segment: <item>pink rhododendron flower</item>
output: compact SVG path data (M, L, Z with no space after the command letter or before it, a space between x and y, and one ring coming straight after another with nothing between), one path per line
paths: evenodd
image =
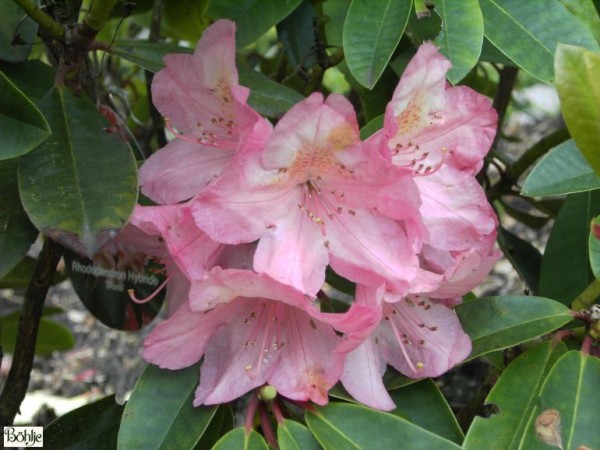
M185 303L172 317L155 328L144 343L144 355L145 359L164 368L179 369L195 363L204 357L194 405L223 403L230 401L257 387L267 383L275 387L280 394L294 400L309 400L322 405L328 402L327 391L339 380L344 362L344 354L333 352L342 341L330 324L344 331L350 331L372 326L374 317L370 309L357 306L344 315L322 313L299 291L276 281L265 275L238 269L222 269L217 267L202 281L196 283L189 303Z
M466 87L450 87L444 79L450 64L431 43L422 45L407 68L386 110L383 129L362 143L354 108L343 96L314 93L290 109L274 128L246 104L249 91L238 84L233 23L222 19L206 29L193 55L171 55L165 58L166 68L155 76L153 98L176 137L140 169L141 189L154 200L166 205L136 209L131 223L151 236L159 237L165 259L187 283L177 304L179 309L151 332L144 345L144 358L162 367L176 370L203 360L195 405L228 402L268 382L287 398L326 404L328 390L340 379L350 394L367 405L387 410L395 407L381 380L387 363L411 378L438 376L466 358L472 347L452 307L487 274L500 254L494 247L497 219L475 177L493 140L497 117L487 99ZM313 300L323 285L326 265L358 285L355 301L345 314L324 314Z
M500 256L500 252L494 249L496 235L497 219L474 175L481 168L484 156L492 145L497 123L497 115L487 98L464 86L449 87L444 77L451 63L431 44L423 44L407 67L386 110L383 129L369 139L368 146L376 148L394 165L411 169L421 200L420 210L422 223L427 231L423 236L423 246L420 251L421 267L432 274L441 275L441 289L423 290L413 288L412 292L426 292L438 298L451 297L464 294L478 284Z
M239 85L237 69L235 65L235 24L227 20L219 20L205 30L193 55L183 54L167 55L164 59L166 67L155 75L152 86L153 103L165 118L169 127L174 127L175 138L147 160L140 170L140 182L143 193L158 203L174 203L191 198L196 194L213 178L221 173L229 164L237 148L241 138L253 130L253 138L245 142L246 146L260 145L271 129L270 124L246 104L249 93L248 89Z
M403 374L411 378L434 377L439 376L467 357L471 351L471 342L469 336L465 334L457 317L453 310L443 302L434 300L420 295L398 296L385 291L382 285L379 289L363 286L357 286L356 304L367 307L379 307L381 320L378 325L349 335L342 350L348 352L341 380L347 391L360 402L379 409L392 410L395 406L383 384L382 377L388 364Z
M254 261L254 269L311 295L319 290L324 280L325 267L328 263L341 275L351 280L367 284L379 284L385 280L400 290L406 290L416 274L418 261L415 251L419 225L419 197L409 171L386 164L378 154L368 152L361 143L354 111L350 103L342 96L332 95L324 101L321 94L315 93L292 108L279 122L262 150L245 154L236 160L231 169L194 200L193 213L197 223L215 240L232 244L260 239Z

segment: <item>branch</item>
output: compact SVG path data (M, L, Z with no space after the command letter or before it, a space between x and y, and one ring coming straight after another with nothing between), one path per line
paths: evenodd
M82 55L86 53L90 45L98 33L103 27L105 23L109 18L116 1L117 0L92 0L88 10L85 15L82 22L77 24L74 30L71 39L71 43L76 56Z
M29 0L13 0L16 4L20 6L31 19L38 23L40 27L46 31L53 37L61 39L65 36L65 28L44 12L36 5Z
M46 239L33 272L32 277L26 290L19 325L13 356L13 361L7 379L0 397L0 427L12 424L26 393L33 364L38 330L45 299L53 278L58 263L62 255L63 248L50 239Z
M586 308L593 304L596 299L600 296L600 280L594 279L573 301L571 305L573 310L578 311Z

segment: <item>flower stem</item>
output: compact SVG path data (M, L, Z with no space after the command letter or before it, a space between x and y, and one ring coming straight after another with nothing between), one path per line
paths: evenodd
M10 370L0 397L0 427L11 425L26 394L34 359L37 336L44 303L58 263L62 255L63 250L61 246L50 239L46 239L36 264L28 286L25 293L13 357L13 361Z
M65 28L44 12L30 0L13 0L16 4L20 6L29 17L39 24L40 27L48 32L52 36L58 38L63 38L65 35Z
M573 301L571 305L571 309L578 311L586 308L593 304L596 299L600 296L600 280L594 279Z

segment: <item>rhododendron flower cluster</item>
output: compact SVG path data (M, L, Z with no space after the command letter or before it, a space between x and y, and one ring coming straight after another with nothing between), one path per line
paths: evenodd
M166 68L156 74L152 87L153 99L174 137L140 168L141 191L159 205L137 208L130 223L163 244L172 286L170 316L150 333L144 345L144 358L164 368L179 369L203 360L194 405L228 402L268 382L285 398L326 404L328 390L339 381L360 402L384 410L395 408L381 379L388 364L410 378L438 376L469 356L471 344L452 308L489 272L500 253L494 249L497 221L475 177L494 138L497 117L488 100L465 86L449 86L444 77L451 64L430 42L422 45L406 69L386 110L383 128L366 140L361 140L355 110L345 96L314 93L291 108L274 126L248 105L249 90L239 84L235 60L235 25L222 19L206 29L193 55L165 56ZM326 267L357 285L355 298L346 312L335 313L323 311Z

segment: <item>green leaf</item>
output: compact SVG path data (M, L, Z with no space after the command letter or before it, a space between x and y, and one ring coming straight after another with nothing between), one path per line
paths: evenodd
M0 60L15 62L25 61L32 49L32 45L35 41L38 28L38 24L27 16L23 10L17 3L10 1L0 2L0 16L2 19L0 29ZM40 0L33 0L32 3L39 7Z
M206 15L206 10L210 0L178 0L176 1L168 1L164 3L163 10L164 18L167 25L169 34L177 38L189 41L193 44L199 39L203 31L211 23Z
M277 432L277 439L281 450L320 450L321 447L316 439L307 427L297 422L286 419L283 423L278 425Z
M400 417L407 419L416 425L448 440L460 445L465 438L452 411L446 400L434 382L430 379L425 379L389 393L397 407L391 413Z
M479 0L480 6L483 13L485 35L493 45L520 67L543 82L552 83L553 79L554 55L558 42L579 45L592 49L598 49L598 45L588 30L581 26L579 20L569 13L561 3L556 1L545 2L543 7L537 2L524 2L520 0Z
M0 62L0 69L11 81L21 91L33 102L37 104L50 89L54 86L55 78L55 69L52 67L38 60L29 60L24 62L16 64L12 63Z
M270 79L259 72L249 69L240 68L239 71L240 84L250 88L250 96L248 100L248 104L261 114L266 116L276 118L280 117L294 105L305 98L301 94L285 86Z
M209 5L208 14L211 19L228 18L236 22L237 28L236 39L237 47L242 48L252 43L262 35L286 17L296 9L302 0L281 0L277 1L267 0L212 0Z
M458 305L455 309L464 330L472 339L473 349L469 359L497 350L513 346L550 332L571 321L570 309L556 301L545 298L532 296L499 296L479 299Z
M90 450L107 450L114 449L116 445L119 426L124 407L115 403L115 396L111 395L95 402L78 408L51 422L44 430L44 447L50 449L73 450L83 449Z
M28 256L26 256L20 260L14 268L0 280L0 289L8 288L15 289L25 289L28 285L32 277L33 271L37 261L36 259ZM65 272L56 272L51 283L54 285L66 280Z
M137 171L134 157L127 143L114 134L107 134L103 129L109 124L89 101L76 97L66 89L54 89L38 104L53 128L53 135L33 151L19 159L19 188L23 205L33 223L45 234L81 254L92 256L127 220L137 200Z
M583 155L596 173L600 175L600 154L598 150L600 146L600 87L597 81L597 77L600 70L600 53L592 52L580 47L562 44L557 47L555 66L556 85L561 105L561 110L568 129L575 142Z
M0 71L0 160L14 158L22 155L32 150L46 139L51 133L49 125L41 112L30 99L11 82L4 73Z
M285 53L289 62L294 69L305 72L314 66L317 62L317 41L314 27L318 20L313 4L309 2L302 2L292 13L277 25L277 31L279 39L284 46Z
M529 242L521 238L500 226L498 236L498 243L504 254L516 270L521 278L525 281L532 293L537 294L539 291L539 285L540 269L542 257L539 251Z
M373 88L381 76L402 36L410 14L412 2L404 0L384 0L373 2L366 0L352 0L344 25L343 36L343 47L346 61L351 73L359 83L369 89Z
M384 120L384 115L380 115L369 121L366 125L362 127L360 131L360 135L361 139L365 140L376 132L383 128Z
M19 197L17 176L18 160L0 161L0 279L4 278L19 262L27 252L38 236L38 232L29 219L23 208Z
M577 192L582 192L600 188L600 177L593 170L584 158L572 139L559 145L546 154L535 166L525 181L521 194L527 196L542 196L559 195Z
M477 0L465 0L458 2L451 0L436 0L435 5L435 12L442 18L442 31L435 41L441 52L453 63L447 74L448 81L455 84L464 78L476 64L480 55L483 42L484 31L483 16Z
M543 385L538 406L537 412L556 410L560 416L560 434L562 438L562 442L564 450L575 450L581 448L600 449L600 435L597 428L597 413L600 400L600 392L597 388L600 384L600 361L597 357L584 355L579 351L569 351L560 358L553 367ZM530 426L527 434L523 440L523 449L542 450L549 449L548 445L542 444L536 435L534 427Z
M560 0L563 5L587 27L598 43L600 43L600 18L594 6L593 0Z
M600 190L589 191L589 192L570 194L559 212L549 236L542 262L540 276L540 294L568 304L581 292L585 289L594 278L593 274L589 266L588 245L589 227L590 223L595 216L600 215Z
M192 404L199 377L198 365L177 371L161 369L153 365L148 365L138 379L124 412L118 439L118 449L126 450L135 449L193 449L209 427L217 409L217 406L195 408ZM161 403L157 408L157 401Z
M73 348L75 341L74 335L67 327L57 322L42 317L40 321L35 352L36 355L48 355L55 351L65 351ZM20 311L16 311L8 315L0 317L0 331L1 329L0 344L6 352L11 353L14 349L18 333L20 315Z
M331 403L327 406L306 414L306 421L309 428L323 447L327 450L352 449L371 449L375 448L388 449L396 449L401 442L402 448L414 450L444 450L459 449L459 446L416 425L407 420L391 414L371 409L363 406L339 403Z
M523 440L527 432L532 426L539 408L539 397L544 380L556 362L566 351L565 345L560 343L555 349L551 342L547 341L524 353L514 360L505 370L492 389L485 401L486 405L494 405L498 412L487 418L476 416L468 432L463 446L465 450L477 450L483 448L491 450L507 450L528 449L532 447L523 446Z
M238 450L242 449L247 450L268 450L268 447L262 436L252 429L248 435L243 428L236 428L223 436L215 445L211 450Z
M221 437L233 429L234 425L234 416L230 404L221 404L218 408L209 426L193 450L202 450L210 448L211 449Z
M589 245L590 266L594 275L596 279L600 279L600 215L592 221L591 228L588 241Z
M145 41L133 40L119 40L112 44L109 50L111 54L118 56L139 66L153 73L157 72L165 67L163 60L164 55L182 53L192 54L195 49L181 46L170 43L154 43Z

